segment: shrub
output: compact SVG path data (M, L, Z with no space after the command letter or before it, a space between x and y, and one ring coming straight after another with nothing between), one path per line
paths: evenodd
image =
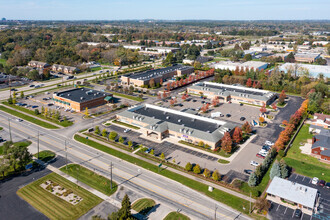
M216 169L212 174L212 179L216 181L219 181L220 179L220 175L218 171Z
M251 187L255 187L257 185L258 179L255 173L253 172L250 176L248 181L248 185Z
M201 173L201 169L199 165L200 164L196 164L193 169L193 172L197 174L200 174Z
M109 139L114 140L115 140L118 134L116 132L112 131L111 133L110 131L109 138Z
M120 136L118 139L118 140L120 143L124 143L124 138Z
M95 134L99 135L100 134L100 130L99 126L95 126L94 133L95 131Z
M186 171L192 171L192 164L189 162L188 162L185 167Z
M209 178L210 176L210 171L206 168L205 168L203 173L204 177Z

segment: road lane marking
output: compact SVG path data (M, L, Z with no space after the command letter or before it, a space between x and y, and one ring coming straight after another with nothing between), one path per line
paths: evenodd
M210 217L200 212L186 205L174 200L169 198L150 189L145 187L140 184L132 182L133 183L143 188L168 199L193 210L207 217ZM92 162L92 160L96 158L92 157L84 153L80 152L79 153L89 157L89 161L88 162L98 167L103 170L108 170ZM135 176L117 168L117 170L121 171L132 177L128 178L126 178L120 175L116 174L118 176L128 181L131 181L128 179L130 179ZM169 192L171 193L186 200L199 205L202 205L184 197L174 192ZM88 158L83 158L79 156L73 154L71 155L80 159L84 162L88 161L86 159ZM152 183L148 182L150 184L163 191L169 191ZM62 151L64 150L44 140L41 140L48 144ZM14 128L26 134L28 134L26 132L14 126L11 126ZM97 160L98 162L103 164L107 167L109 165L103 162L104 161ZM231 219L230 217L224 214L216 212L219 214L227 218ZM214 210L209 208L209 207L204 206L205 208L210 210L213 212ZM73 151L77 151L71 147L67 148L72 150ZM82 144L89 147L91 146L81 143ZM40 136L45 139L46 136ZM143 181L145 181L140 178L137 178ZM227 211L232 212L231 210L227 210ZM238 213L232 213L236 215ZM112 157L116 157L111 155L110 155ZM45 146L45 147L49 149L49 148ZM192 189L188 187L190 190ZM224 207L221 208L225 209Z
M278 203L278 206L276 210L277 212L280 206Z

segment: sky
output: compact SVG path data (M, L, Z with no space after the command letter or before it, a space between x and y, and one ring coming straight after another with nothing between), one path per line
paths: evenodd
M330 0L229 0L149 0L0 0L0 18L4 17L9 20L13 20L17 19L24 20L115 20L138 19L186 20L197 20L201 19L220 20L289 20L330 19Z

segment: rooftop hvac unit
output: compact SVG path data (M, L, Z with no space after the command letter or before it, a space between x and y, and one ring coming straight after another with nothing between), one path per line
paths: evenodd
M166 119L170 119L170 116L167 116Z
M142 118L140 116L139 121L142 121Z
M181 127L179 131L182 133L183 129Z
M82 100L85 98L81 97L79 98Z
M189 135L193 134L192 133L192 131L189 131Z
M69 94L66 95L69 96L70 96L70 92Z
M181 119L178 119L178 122L181 122Z

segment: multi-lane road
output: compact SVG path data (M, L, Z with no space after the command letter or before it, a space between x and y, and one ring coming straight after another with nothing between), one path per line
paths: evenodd
M174 211L181 209L183 213L189 216L193 219L213 219L216 213L217 219L248 219L250 218L233 209L183 185L177 182L164 177L117 158L75 141L62 134L66 130L47 130L25 121L19 123L15 120L11 120L11 130L13 134L24 139L29 138L33 142L32 147L36 147L36 140L32 138L37 135L38 131L40 132L40 150L49 149L64 157L67 155L68 160L72 162L81 164L91 169L94 169L108 177L109 171L109 165L111 161L114 165L113 174L113 179L119 184L131 190L139 193L147 197L151 198ZM14 119L14 117L3 112L0 113L0 126L4 128L8 131L7 119L10 118ZM66 153L64 143L67 139L67 150Z

